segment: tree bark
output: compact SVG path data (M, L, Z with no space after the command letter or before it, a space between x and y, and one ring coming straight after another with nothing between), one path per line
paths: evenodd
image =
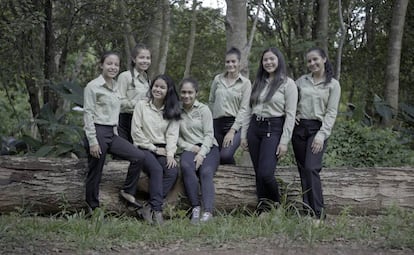
M39 158L0 156L0 212L10 212L23 209L29 211L41 213L55 213L64 209L73 211L85 208L84 197L84 182L87 171L87 165L86 160ZM325 205L328 213L337 213L346 207L351 207L351 211L357 214L372 214L379 213L387 207L393 205L397 205L405 208L414 209L414 168L371 168L365 169L343 168L323 169L321 176L324 192ZM254 208L256 203L254 170L250 167L221 165L214 178L216 194L216 209L223 211L229 211L238 208ZM127 172L128 162L124 161L108 161L104 168L100 189L100 197L101 205L107 210L117 212L123 212L127 209L118 196ZM282 197L287 196L287 200L300 208L301 194L299 176L295 167L277 169L276 176L281 188ZM183 188L182 180L179 180L167 198L168 203L179 206L188 205ZM138 184L139 192L136 196L140 199L144 199L148 188L148 178L143 174Z
M247 0L226 0L226 7L227 5L225 21L226 33L226 41L227 39L226 48L229 49L232 47L236 47L240 50L242 54L240 64L240 68L241 72L244 76L248 77L248 57L247 50L248 46L247 35Z
M327 54L329 54L328 49L328 32L329 28L328 24L329 20L329 0L319 0L318 3L318 10L317 23L316 30L317 40L320 45L321 49L322 47L326 53Z
M400 63L401 55L402 41L404 29L405 17L408 4L408 0L396 0L394 3L390 34L389 36L388 53L386 72L385 96L385 100L392 110L393 114L393 118L397 116L398 108L399 80ZM387 118L383 118L383 123L388 127L391 123L392 119Z
M340 29L340 38L337 52L336 59L336 67L335 78L338 80L340 80L341 70L342 56L342 52L344 43L346 36L346 30L343 17L342 10L342 1L340 0L338 0L338 14Z
M196 31L197 15L196 17L197 11L198 2L197 0L193 0L192 7L192 15L190 32L189 43L186 56L185 69L184 73L183 78L188 78L191 74L191 64L194 51L195 39L196 35Z

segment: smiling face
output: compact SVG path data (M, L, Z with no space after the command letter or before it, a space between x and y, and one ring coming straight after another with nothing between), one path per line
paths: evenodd
M185 82L181 87L180 93L180 97L184 107L186 108L190 108L194 103L197 95L197 93L192 83L190 82Z
M147 49L141 49L138 54L133 60L135 64L135 69L136 67L137 71L147 71L151 64L151 55L149 50Z
M111 79L115 78L119 71L119 66L120 60L118 56L114 54L110 54L104 59L103 63L101 63L100 67L102 70L102 74L105 79Z
M162 79L158 79L156 80L155 80L151 89L152 97L153 95L154 100L160 101L164 101L165 98L167 94L168 86L166 82Z
M235 54L227 54L225 58L225 70L229 73L230 73L234 74L239 72L240 60L239 60L237 55Z
M326 58L323 58L317 50L313 50L313 51L308 52L306 56L307 60L307 66L310 71L314 74L319 73L319 74L323 74L325 71L325 66Z
M270 76L276 72L279 63L278 58L272 51L268 51L263 55L262 62L263 68L269 75Z

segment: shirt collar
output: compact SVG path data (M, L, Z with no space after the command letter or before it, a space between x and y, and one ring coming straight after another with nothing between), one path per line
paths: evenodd
M117 83L113 78L112 80L113 84L113 88L111 88L107 85L105 80L102 74L96 79L96 81L99 85L100 86L104 87L109 90L114 91L118 90L117 89Z
M182 104L182 101L181 103L181 107L184 113L185 112L191 112L194 108L198 108L199 107L201 103L196 99L193 104L190 110L188 111L185 110Z
M310 74L306 74L305 77L306 79L312 82L312 84L316 85L323 84L325 83L325 79L315 84L314 81L312 74L313 73L308 73Z
M238 81L242 81L242 76L240 72L239 72L237 77L236 82ZM222 73L221 78L222 79L224 80L226 75L228 74L227 70L226 72Z
M152 100L149 100L147 103L148 106L155 111L159 112L164 110L165 105L164 105L159 109L153 104Z

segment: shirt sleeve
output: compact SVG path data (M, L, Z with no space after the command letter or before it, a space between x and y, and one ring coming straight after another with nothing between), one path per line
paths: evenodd
M210 88L209 100L209 104L208 105L211 111L213 112L214 108L215 100L215 94L217 87L217 76L216 76L213 81Z
M284 95L285 99L285 121L283 127L283 132L281 137L280 144L287 145L289 142L292 136L293 130L295 123L295 119L297 106L298 96L298 92L296 84L291 80L289 79L285 89Z
M242 98L240 108L234 122L232 126L233 129L237 131L242 127L244 121L249 113L249 110L248 110L250 102L251 88L251 84L250 80L246 80L246 85L242 95Z
M191 150L194 145L188 142L187 142L180 136L178 139L178 143L177 141L178 146L184 150L188 151L192 151Z
M203 107L202 112L202 116L203 130L204 136L201 148L199 154L205 157L210 151L212 146L213 146L214 140L214 134L213 123L212 114L208 107Z
M167 156L172 156L172 158L175 154L177 149L177 145L179 134L179 121L173 120L171 120L167 128L166 133L166 146Z
M323 141L327 139L330 135L336 119L340 98L341 92L340 83L335 80L332 81L332 86L329 91L329 96L326 109L326 112L322 122L322 125L320 129L317 133L315 137L315 139L321 140Z
M89 143L89 146L97 145L98 141L96 136L96 132L94 120L94 108L96 101L95 94L93 91L92 87L87 85L84 90L84 129L87 139Z
M134 145L135 145L148 150L153 151L157 148L156 147L145 135L142 129L142 107L145 105L141 103L138 103L134 109L133 116L131 124L131 134L133 141Z
M130 99L127 97L128 85L130 83L128 75L125 72L120 74L117 81L118 81L119 91L121 105L121 109L129 109L133 107L133 105Z
M245 115L242 123L241 132L241 139L246 139L247 137L247 131L248 131L251 118L252 113L251 115L252 108L251 110L250 104L249 104Z

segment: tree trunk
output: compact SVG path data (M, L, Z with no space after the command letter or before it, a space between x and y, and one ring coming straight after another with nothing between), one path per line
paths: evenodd
M194 51L195 40L196 34L196 24L197 22L196 11L198 3L197 0L193 0L192 7L192 14L191 25L189 41L189 45L187 50L186 59L185 65L184 78L189 77L191 74L191 66L192 58Z
M84 208L84 182L87 171L86 160L17 157L0 156L0 212L10 212L18 210L25 210L42 213L55 213L63 209L72 211ZM323 184L325 203L328 213L338 213L345 207L351 206L351 211L357 214L366 214L379 213L387 207L393 205L414 209L414 168L371 168L367 169L341 168L325 169L320 173ZM242 166L227 166L221 165L215 175L216 209L223 211L229 211L236 208L254 208L256 203L254 170L250 167ZM119 200L118 194L126 176L128 161L108 161L104 168L100 189L100 199L102 206L111 211L122 212L126 210L125 206ZM298 173L296 167L277 169L276 175L281 188L282 197L287 196L288 202L292 202L300 208L301 195ZM189 204L184 196L182 180L176 183L166 200L173 205L184 205ZM137 197L141 199L145 198L148 187L147 176L142 175L138 185L140 191Z
M340 0L338 0L338 14L341 34L340 35L340 39L337 51L336 60L336 68L335 77L338 81L340 78L341 72L342 52L344 43L346 36L346 30L343 17L342 10L342 1Z
M408 0L395 0L393 8L393 12L390 31L388 49L388 58L386 70L386 80L384 96L387 103L391 107L393 114L393 118L397 116L398 108L399 80L400 63L401 55L402 41L404 29L405 17L408 4ZM392 119L387 118L383 118L383 123L388 127L391 123Z
M120 11L122 14L125 26L125 32L124 36L126 57L126 66L129 67L129 65L131 58L131 49L134 48L137 43L133 35L132 29L127 6L125 2L125 0L121 0L120 2L119 0L119 5Z
M240 64L241 72L244 76L248 77L248 57L247 50L248 46L247 37L247 0L226 0L226 5L227 5L225 21L226 33L226 48L236 47L240 50L242 54Z
M151 79L156 75L165 73L166 66L167 62L168 47L170 37L169 33L170 29L170 16L171 14L169 2L168 0L161 1L157 1L157 5L154 11L153 24L149 38L150 43L152 59L152 63L150 67L149 72Z
M329 17L329 0L319 0L318 3L318 10L317 23L316 30L317 40L321 48L323 48L327 55L329 53L328 50L328 33L329 25L328 27Z

